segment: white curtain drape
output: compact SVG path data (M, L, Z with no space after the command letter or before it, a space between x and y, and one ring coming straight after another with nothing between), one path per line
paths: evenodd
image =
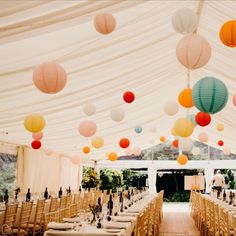
M148 177L149 189L150 193L156 193L156 177L157 169L153 164L149 164L148 171Z

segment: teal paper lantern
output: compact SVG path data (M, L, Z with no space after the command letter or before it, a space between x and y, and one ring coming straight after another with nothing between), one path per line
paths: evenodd
M135 128L135 132L138 133L138 134L142 132L142 127L140 126L136 126Z
M194 124L194 127L198 125L197 124L195 118L195 114L191 114L186 117Z
M214 114L222 110L225 106L228 100L228 92L227 88L224 83L220 80L216 78L212 77L204 77L204 78L198 81L194 86L192 90L192 97L194 105L201 111L207 113Z

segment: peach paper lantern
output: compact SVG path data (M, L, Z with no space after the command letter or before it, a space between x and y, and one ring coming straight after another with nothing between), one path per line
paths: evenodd
M173 116L177 113L179 109L178 104L174 101L168 101L164 106L164 111L167 115L172 116Z
M74 156L71 158L71 162L76 165L80 164L81 162L81 158L78 156Z
M114 31L114 30L116 26L116 21L113 15L109 13L101 13L96 16L94 20L94 26L97 31L102 34L108 34Z
M42 115L36 114L31 114L26 117L25 116L24 123L25 129L33 133L37 133L44 129L46 122Z
M140 147L134 147L133 150L133 154L136 156L140 156L142 152L142 151Z
M43 133L41 132L37 132L39 133L34 133L32 134L32 138L35 140L41 140L43 137Z
M198 137L199 141L203 143L207 143L208 141L208 135L205 133L203 132L199 134Z
M85 137L89 137L93 136L96 132L97 131L97 127L95 123L93 121L85 120L81 122L80 123L78 129L79 133L83 136Z
M217 127L216 125L217 130L221 132L222 131L224 130L224 125L222 124L217 124Z
M231 149L228 147L224 147L223 151L224 155L228 156L229 155L231 154Z
M53 154L53 150L48 148L49 149L45 149L45 154L49 156Z
M42 64L37 66L33 73L33 81L35 86L41 91L45 93L52 94L58 93L60 91L65 87L67 80L67 75L65 71L62 66L55 62L46 62Z
M86 104L83 106L83 112L88 116L90 116L96 113L96 106L94 104L90 103Z
M177 58L182 65L189 69L196 69L202 67L207 64L211 56L211 48L209 42L201 36L195 34L191 34L182 38L178 44L176 50L176 54Z
M183 155L179 155L177 159L177 162L181 165L185 165L188 161L188 157L187 156L182 154Z
M133 154L133 149L129 147L125 149L125 155L130 156Z
M104 142L103 138L99 137L94 137L91 141L92 146L97 149L101 148L104 144Z

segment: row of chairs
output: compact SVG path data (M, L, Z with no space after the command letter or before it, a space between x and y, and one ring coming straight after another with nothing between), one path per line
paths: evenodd
M231 236L236 235L236 210L234 215L234 212L233 214L233 225L230 224L229 213L224 207L217 202L210 198L209 198L198 192L192 191L191 194L191 208L192 216L195 221L195 223L199 230L201 235L212 236Z

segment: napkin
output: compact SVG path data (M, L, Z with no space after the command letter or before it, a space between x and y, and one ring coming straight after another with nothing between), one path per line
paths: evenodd
M47 226L48 229L52 229L61 230L71 229L73 228L73 224L67 223L62 223L50 222Z
M132 209L127 209L127 212L132 213L139 213L140 211L140 209L130 208Z
M112 219L113 221L120 222L130 222L135 220L136 218L132 216L113 216Z
M133 217L138 215L138 213L122 212L120 212L119 214L118 212L119 216L129 216Z
M72 223L76 222L80 222L80 221L79 217L75 217L73 218L63 218L63 221L66 222Z
M128 225L124 223L114 222L107 222L103 224L104 228L109 229L125 229L127 226Z

